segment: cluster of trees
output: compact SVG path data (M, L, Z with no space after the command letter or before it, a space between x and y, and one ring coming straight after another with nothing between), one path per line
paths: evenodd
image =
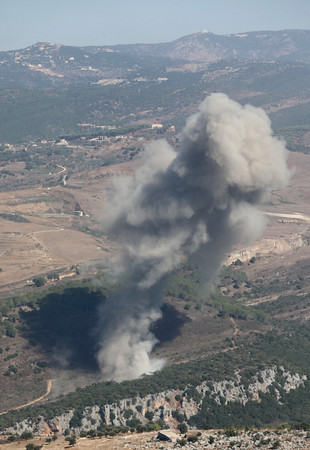
M235 376L235 371L244 368L240 375L248 378L258 371L263 369L262 360L267 365L275 364L286 367L294 373L298 371L310 376L310 331L308 326L295 328L289 327L287 333L268 332L265 336L253 334L249 342L237 341L238 348L231 352L222 353L203 360L193 361L164 368L161 372L135 380L118 383L112 381L94 384L85 388L79 388L73 393L60 400L38 406L29 407L19 411L12 411L0 417L0 428L2 429L26 418L34 420L40 415L46 418L51 418L75 408L75 416L81 415L86 406L111 404L125 398L143 397L170 389L179 389L185 391L184 395L195 395L193 388L205 381L229 379ZM245 408L241 405L234 403L219 406L210 399L204 401L202 410L196 417L191 419L192 424L200 427L210 423L214 426L228 426L238 423L245 425L264 423L272 423L276 420L286 421L291 420L310 421L310 382L306 381L304 386L283 396L282 405L277 402L276 395L268 394L262 397L262 403L254 402L249 402Z
M4 219L16 222L28 223L29 221L29 220L18 214L0 213L0 217L2 217Z
M238 303L231 297L222 293L220 289L214 289L211 293L207 293L202 288L204 281L204 275L194 267L186 266L183 269L171 275L165 282L164 291L165 295L186 302L184 309L190 309L192 304L198 310L204 305L217 309L219 317L231 317L243 320L255 320L261 322L266 322L266 315L263 310L243 305L242 303ZM225 266L221 269L219 287L230 287L237 290L242 286L249 288L250 283L245 272L235 269L240 266L238 264L234 267L229 267Z
M59 280L59 273L57 272L50 272L52 273L48 273L46 278L41 276L34 277L32 281L37 287L41 287L45 285L47 280L51 280L56 281L54 280Z
M302 152L306 154L310 152L310 146L305 144L305 135L310 131L310 127L307 123L307 125L297 125L284 128L277 131L277 135L278 135L284 138L287 144L287 147L292 151Z
M282 365L293 371L300 371L310 377L310 331L307 326L294 323L285 323L282 332L270 331L263 335L251 333L246 341L240 336L235 337L236 348L230 352L216 354L209 358L168 367L151 376L146 376L141 379L119 383L114 382L98 383L83 389L79 389L60 400L18 411L12 411L0 417L0 428L4 428L27 417L33 420L40 415L48 419L74 408L75 412L70 426L79 426L84 408L95 404L101 406L126 398L142 397L171 389L184 390L183 395L198 401L202 398L194 387L205 381L231 379L238 368L244 384L256 373L263 368L261 361L268 365ZM16 321L25 327L24 331L32 342L39 342L47 349L58 340L73 349L72 364L95 364L94 356L95 342L90 340L90 332L96 320L97 307L115 287L105 283L100 289L94 287L88 279L63 286L56 286L44 292L33 292L28 295L1 300L0 311L4 317L1 327L6 327L5 332L10 333L10 323L14 328ZM233 424L238 416L241 424L267 423L272 420L270 414L264 419L260 419L263 409L254 402L249 402L243 413L239 404L218 405L204 399L202 410L192 419L192 423L198 426L211 422L214 426L230 426L223 418L230 416ZM310 390L307 382L305 387L284 396L285 404L280 407L275 396L270 394L262 398L263 404L276 414L279 420L287 420L293 418L290 409L302 420L310 419ZM267 306L248 308L234 302L219 292L213 292L204 302L218 309L219 313L239 318L246 313L246 319L252 318L263 320ZM202 295L199 289L199 276L194 271L184 270L184 273L173 275L166 285L166 291L172 296L184 290L190 302L190 296ZM230 268L224 270L224 280L239 277L243 277L242 272ZM298 395L302 390L309 407L301 408ZM12 314L12 310L22 305L30 306L31 310ZM132 423L133 418L128 415L128 427L136 427L142 423ZM177 420L181 422L185 419L181 411L175 411ZM286 304L295 303L297 299L285 298ZM275 303L276 310L281 307L280 301ZM310 302L308 296L303 296L304 301ZM147 419L153 421L151 415ZM255 423L254 417L259 418Z

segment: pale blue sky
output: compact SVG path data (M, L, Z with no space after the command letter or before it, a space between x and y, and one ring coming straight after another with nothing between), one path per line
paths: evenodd
M301 29L310 29L310 0L0 0L0 50L9 50L23 48L39 41L45 41L79 46L86 45L108 45L120 43L155 42L167 42L185 35L205 30L220 34L262 30Z

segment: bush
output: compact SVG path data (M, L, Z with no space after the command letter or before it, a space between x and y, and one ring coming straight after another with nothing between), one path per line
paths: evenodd
M18 356L18 353L17 352L6 356L4 359L4 361L7 361L14 358Z
M188 428L185 422L182 422L182 423L178 425L178 428L181 434L185 434L188 430Z
M234 261L233 265L238 266L239 266L243 265L242 261L240 259L236 259L238 260Z
M17 440L17 435L15 435L11 434L7 439L8 442L13 442Z
M151 411L147 411L145 414L145 418L150 421L152 421L152 420L154 416L154 412Z
M59 280L59 278L60 278L58 273L56 272L52 273L50 273L47 275L47 279L52 280Z
M87 434L88 436L92 438L96 437L97 433L96 430L92 429L88 431Z
M229 428L224 431L224 434L228 437L233 437L238 436L238 432L237 431L234 427L231 427Z
M172 410L172 415L177 421L181 423L185 421L185 418L183 414L178 410L174 410L173 412Z
M189 436L187 440L189 441L187 442L191 442L193 443L198 442L198 436L196 435L193 435Z
M20 436L21 439L26 439L24 440L31 439L33 436L32 432L26 431L24 431Z
M75 435L69 436L68 436L64 439L69 442L69 445L74 446L76 443L76 436Z
M36 363L38 367L42 368L46 368L48 365L49 364L45 361L39 361Z
M45 285L46 281L47 280L43 277L37 277L33 278L33 282L37 287L41 287L41 286Z
M124 411L123 415L125 419L129 419L133 414L133 410L132 409L128 409Z

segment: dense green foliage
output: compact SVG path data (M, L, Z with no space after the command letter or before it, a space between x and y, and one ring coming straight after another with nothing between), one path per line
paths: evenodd
M164 368L161 372L135 380L118 383L112 381L94 384L85 388L79 388L73 393L60 400L38 406L29 407L19 411L13 411L0 417L0 427L3 428L27 417L33 420L40 415L51 418L73 408L80 414L86 406L114 403L124 398L144 397L145 395L164 391L170 389L176 389L187 390L187 394L191 396L192 388L206 381L229 379L234 377L236 370L242 368L240 373L244 382L250 381L253 374L270 364L282 365L293 372L298 371L310 376L310 330L308 326L294 327L288 327L287 333L279 334L275 332L269 332L265 335L252 335L252 342L238 342L238 348L229 352L216 354L209 358L176 365ZM279 405L274 395L268 394L261 397L264 403L250 402L245 408L241 405L232 403L220 407L208 400L204 400L203 412L191 420L198 425L203 421L203 425L210 422L214 426L227 426L231 423L249 424L266 423L277 421L310 420L310 384L307 380L304 387L284 395L285 401L283 405ZM266 408L270 413L266 414Z
M148 67L148 62L144 61L139 69L139 78L144 73L145 81L141 82L136 81L133 74L125 71L127 82L116 85L101 86L97 85L73 86L45 89L40 88L18 89L1 88L0 93L0 103L2 107L0 115L0 142L22 142L26 139L49 139L64 135L81 135L81 129L77 123L91 123L100 125L125 126L132 124L134 113L136 119L156 118L159 110L162 117L174 117L170 120L163 120L164 125L172 123L178 127L184 125L189 106L194 107L205 98L206 92L225 92L230 95L240 91L240 86L253 92L258 92L256 96L240 98L241 102L260 106L271 103L277 104L291 96L299 96L302 89L305 99L309 92L309 67L305 64L275 62L223 61L209 65L201 71L193 73L188 71L166 71L165 66L161 64ZM309 126L309 101L292 107L280 109L270 114L274 129L303 124ZM165 82L158 82L158 77L165 77ZM149 115L145 116L142 111L150 111Z
M310 151L310 142L308 142L308 145L305 145L305 139L304 141L305 136L310 130L310 125L306 119L306 124L302 125L288 126L285 128L277 130L277 135L285 139L287 144L287 148L292 151L296 151L300 152L309 153Z
M189 309L189 305L193 304L196 309L200 309L204 304L216 309L221 317L231 317L243 320L251 320L266 321L266 314L261 310L255 308L247 307L235 301L236 293L233 298L222 294L219 289L215 289L211 293L205 288L206 282L204 274L198 270L190 266L185 266L183 269L169 276L164 285L164 295L172 297L181 301L186 301L185 309ZM242 271L232 267L228 267L224 266L221 271L219 285L221 287L232 286L236 290L240 288L249 286L246 274Z
M27 336L32 345L42 344L47 350L56 345L64 346L72 344L73 353L72 357L76 364L79 364L79 358L83 360L90 351L87 346L90 342L89 334L96 318L96 313L98 305L113 288L106 282L99 288L95 288L89 279L69 283L65 285L54 286L44 291L32 292L28 294L0 300L0 315L3 319L0 325L0 338L4 335L14 338L18 332L23 333ZM42 286L41 277L36 277L37 285ZM19 308L26 305L27 312ZM90 358L93 362L93 353Z
M202 383L234 378L238 370L243 384L247 387L257 372L270 365L282 366L294 373L297 371L310 377L310 327L294 322L277 321L278 332L269 330L266 334L250 333L246 340L238 335L234 337L235 346L231 351L214 354L207 358L167 367L154 375L131 381L98 383L76 391L59 400L14 411L0 417L0 427L4 428L27 417L33 420L40 415L51 418L74 408L74 413L69 426L76 427L81 425L82 413L85 407L95 405L103 406L127 398L141 397L171 389L180 389L188 400L200 401L202 397L195 387ZM102 280L99 288L93 286L88 279L67 285L54 287L48 291L34 292L25 296L1 300L0 305L4 320L1 326L9 330L9 323L14 328L16 321L21 325L20 329L33 345L40 343L46 350L52 350L56 347L70 349L69 363L71 367L84 366L96 368L94 336L91 332L96 322L97 308L115 288ZM307 380L305 386L287 394L281 392L283 405L279 405L275 393L271 392L261 396L262 403L250 402L245 406L235 403L220 406L210 398L204 398L200 412L192 418L190 423L197 426L229 426L233 424L259 425L275 421L310 420L310 384ZM283 297L271 303L263 303L255 307L247 307L225 296L219 290L206 297L203 287L203 276L187 266L166 280L165 294L195 307L200 305L214 308L220 317L229 316L244 321L263 321L290 308L309 304L309 295ZM163 341L172 339L187 319L170 305L163 305L163 318L154 326L154 331ZM226 288L234 283L243 286L249 283L245 274L235 267L223 267L220 279L221 286ZM135 428L142 425L129 408L126 412L127 426ZM179 422L185 420L182 412L176 409L173 413ZM30 311L22 311L13 314L13 310L23 305L30 307ZM46 367L46 361L38 362L34 369L39 371ZM9 376L17 371L12 364L4 375ZM13 352L5 355L6 360L17 357ZM151 421L153 417L148 413L147 419ZM305 400L301 408L302 395ZM270 413L263 415L267 408Z

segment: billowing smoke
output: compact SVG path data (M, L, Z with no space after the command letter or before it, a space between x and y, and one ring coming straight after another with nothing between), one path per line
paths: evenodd
M148 356L156 341L149 329L151 323L159 317L161 303L160 284L164 277L190 256L201 264L207 279L212 280L225 256L236 243L247 243L256 238L262 233L265 225L264 215L257 209L271 190L284 187L291 176L286 164L287 154L284 143L273 136L269 120L263 110L247 105L243 107L223 94L213 94L200 104L198 111L188 119L181 141L181 150L177 153L164 139L147 146L141 166L133 176L121 177L115 180L113 189L110 193L104 213L104 224L106 231L113 233L122 244L122 255L113 268L115 274L125 276L130 282L128 287L108 301L102 308L101 341L98 360L104 376L116 380L131 379L160 368L163 361L151 360Z

